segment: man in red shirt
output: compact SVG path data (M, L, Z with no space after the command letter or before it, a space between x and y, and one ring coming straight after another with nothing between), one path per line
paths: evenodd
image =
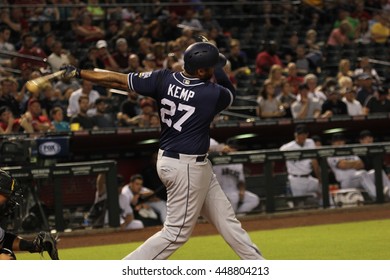
M26 113L25 112L25 116L30 123L31 121L31 124L34 130L34 132L46 132L52 130L54 130L54 127L48 117L42 114L42 110L41 105L37 99L33 98L31 98L28 103L28 109Z
M43 60L47 58L47 56L43 50L41 48L34 46L34 41L33 36L29 33L27 33L22 36L22 46L20 50L18 52L19 54L28 56L37 57L37 59L33 59L26 57L17 57L15 62L17 67L20 69L20 68L23 63L27 63L31 65L34 69L45 68L47 67L47 65ZM42 58L42 61L39 61L39 58Z
M265 43L263 51L262 51L257 55L256 60L256 74L260 77L268 78L269 71L274 64L278 65L283 66L283 65L279 57L276 53L276 44L272 41Z

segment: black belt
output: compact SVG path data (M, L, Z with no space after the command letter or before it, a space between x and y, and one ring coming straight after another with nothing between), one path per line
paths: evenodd
M291 174L291 176L295 177L306 178L310 176L310 174L302 175Z
M163 156L176 159L180 159L180 154L175 152L169 151L163 151ZM205 159L207 155L201 155L196 157L196 162L203 162Z

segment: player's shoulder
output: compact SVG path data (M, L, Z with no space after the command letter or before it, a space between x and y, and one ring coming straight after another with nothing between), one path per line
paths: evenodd
M296 143L294 140L289 142L285 144L283 144L280 148L280 150L284 151L283 150L295 149L296 147Z

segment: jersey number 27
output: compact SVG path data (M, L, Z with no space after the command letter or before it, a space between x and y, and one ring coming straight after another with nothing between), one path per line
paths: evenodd
M172 127L179 131L183 130L182 129L182 125L195 111L195 107L179 103L177 107L175 103L168 99L165 98L161 100L161 104L166 107L160 109L161 121L166 124L169 126L167 127ZM175 115L176 111L185 111L185 114L178 119L174 124L171 118Z

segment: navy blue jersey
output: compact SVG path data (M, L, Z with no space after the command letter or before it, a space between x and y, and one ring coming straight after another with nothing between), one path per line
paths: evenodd
M157 102L160 118L161 128L160 145L160 149L186 154L204 154L208 152L210 142L209 135L210 125L216 115L221 111L230 106L234 98L234 91L217 84L210 81L204 81L197 78L190 78L186 77L180 72L175 72L165 69L151 72L135 73L129 73L128 80L130 90L132 90L142 95L154 98Z

